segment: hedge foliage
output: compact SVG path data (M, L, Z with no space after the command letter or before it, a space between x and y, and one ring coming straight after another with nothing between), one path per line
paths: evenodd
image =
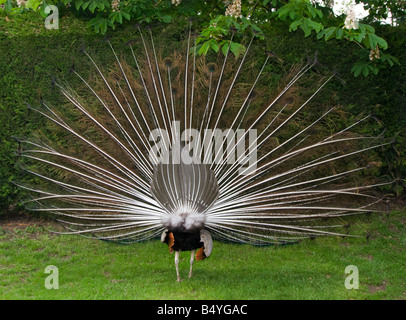
M35 105L41 98L52 104L58 102L59 93L52 84L52 77L66 76L73 65L80 65L84 57L80 50L84 44L98 54L98 59L108 62L111 54L102 40L103 36L90 33L86 23L75 17L64 17L59 30L45 30L42 18L30 12L10 18L0 15L0 159L0 213L19 210L18 203L19 190L12 182L19 179L23 173L17 163L19 143L14 137L25 137L45 124L41 117L27 109L27 103ZM341 105L345 111L352 115L372 113L376 119L376 126L363 128L366 134L376 134L383 131L386 137L396 137L396 143L390 148L381 151L380 156L383 163L379 174L401 179L406 177L406 97L406 44L402 37L405 33L406 27L376 26L380 33L389 43L388 53L398 58L402 65L391 68L382 69L378 75L365 78L354 78L351 69L358 49L354 46L333 40L327 41L317 40L315 36L304 38L302 34L289 32L287 23L282 21L274 22L265 33L265 40L257 44L275 53L284 64L289 65L317 52L320 63L324 67L337 70L340 81L334 81L326 91L323 98L327 104ZM157 40L171 42L183 34L187 23L180 21L153 27ZM118 48L137 34L136 28L130 26L125 28L118 29L108 36L113 45ZM400 180L387 191L404 196L404 181Z

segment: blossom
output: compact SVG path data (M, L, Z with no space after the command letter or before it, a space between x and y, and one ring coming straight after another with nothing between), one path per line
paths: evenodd
M380 52L378 44L375 49L371 49L370 53L369 58L371 61L375 60L380 59Z
M17 0L17 4L19 8L20 7L24 6L27 1L25 0Z
M172 4L176 6L178 6L181 2L183 0L172 0Z
M113 11L118 11L119 1L117 0L113 0L111 3L112 12Z
M234 0L231 4L230 3L226 9L225 15L228 16L230 16L236 18L242 18L241 9L241 0Z
M347 16L344 23L344 27L347 29L358 29L358 19L355 14L354 6L352 4L350 7L349 5L347 12Z

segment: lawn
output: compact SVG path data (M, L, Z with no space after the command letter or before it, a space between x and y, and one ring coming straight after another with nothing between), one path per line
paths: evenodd
M197 299L226 300L301 299L406 299L406 278L405 273L406 251L406 208L387 215L367 217L350 228L353 234L369 234L368 241L366 237L354 238L320 238L286 246L257 247L215 242L212 256L201 262L195 262L193 278L188 278L189 252L181 253L180 270L183 281L177 284L173 258L168 252L168 248L157 240L129 245L122 245L70 235L57 235L49 232L48 228L56 228L52 223L40 220L0 220L0 299L157 299ZM344 271L348 265L357 266L359 274L359 289L347 289L345 285L346 277L355 275ZM56 274L45 272L46 267L52 265L58 268L58 289L47 289L45 285L48 276Z

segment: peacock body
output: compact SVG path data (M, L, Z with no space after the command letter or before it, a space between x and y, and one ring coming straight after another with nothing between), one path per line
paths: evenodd
M107 69L102 69L87 50L82 50L94 72L92 85L73 67L71 71L83 84L75 90L55 80L54 84L66 102L53 108L43 101L36 107L29 106L49 120L50 126L29 140L23 138L21 155L26 163L25 169L40 181L40 185L18 184L32 195L24 202L30 210L52 213L65 227L68 233L115 241L137 242L158 237L174 252L178 282L179 251L191 251L190 277L194 258L201 260L211 255L213 239L260 245L294 242L318 236L342 235L343 219L375 210L381 199L368 191L384 182L374 182L358 186L358 175L369 168L365 155L388 143L377 137L364 137L351 132L357 124L370 120L369 116L361 117L345 128L325 135L328 117L336 111L332 107L320 112L310 104L335 75L315 72L317 59L310 59L299 67L293 67L279 83L277 92L270 92L272 68L279 63L272 52L259 57L251 54L254 36L247 44L245 52L237 59L230 54L201 57L194 51L195 37L189 28L184 50L176 50L167 56L156 46L151 30L139 30L139 36L125 47L129 59L121 59L109 41L105 43L115 57ZM45 136L51 132L57 137L58 143L52 142ZM309 94L300 91L301 84L310 87Z

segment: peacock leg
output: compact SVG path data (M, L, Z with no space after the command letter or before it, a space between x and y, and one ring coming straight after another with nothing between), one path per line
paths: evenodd
M191 253L190 263L190 267L189 278L191 278L192 274L192 270L194 259L195 250L192 250Z
M178 269L179 259L180 251L175 251L175 264L177 277L177 281L179 282L181 281L179 273L179 267Z

